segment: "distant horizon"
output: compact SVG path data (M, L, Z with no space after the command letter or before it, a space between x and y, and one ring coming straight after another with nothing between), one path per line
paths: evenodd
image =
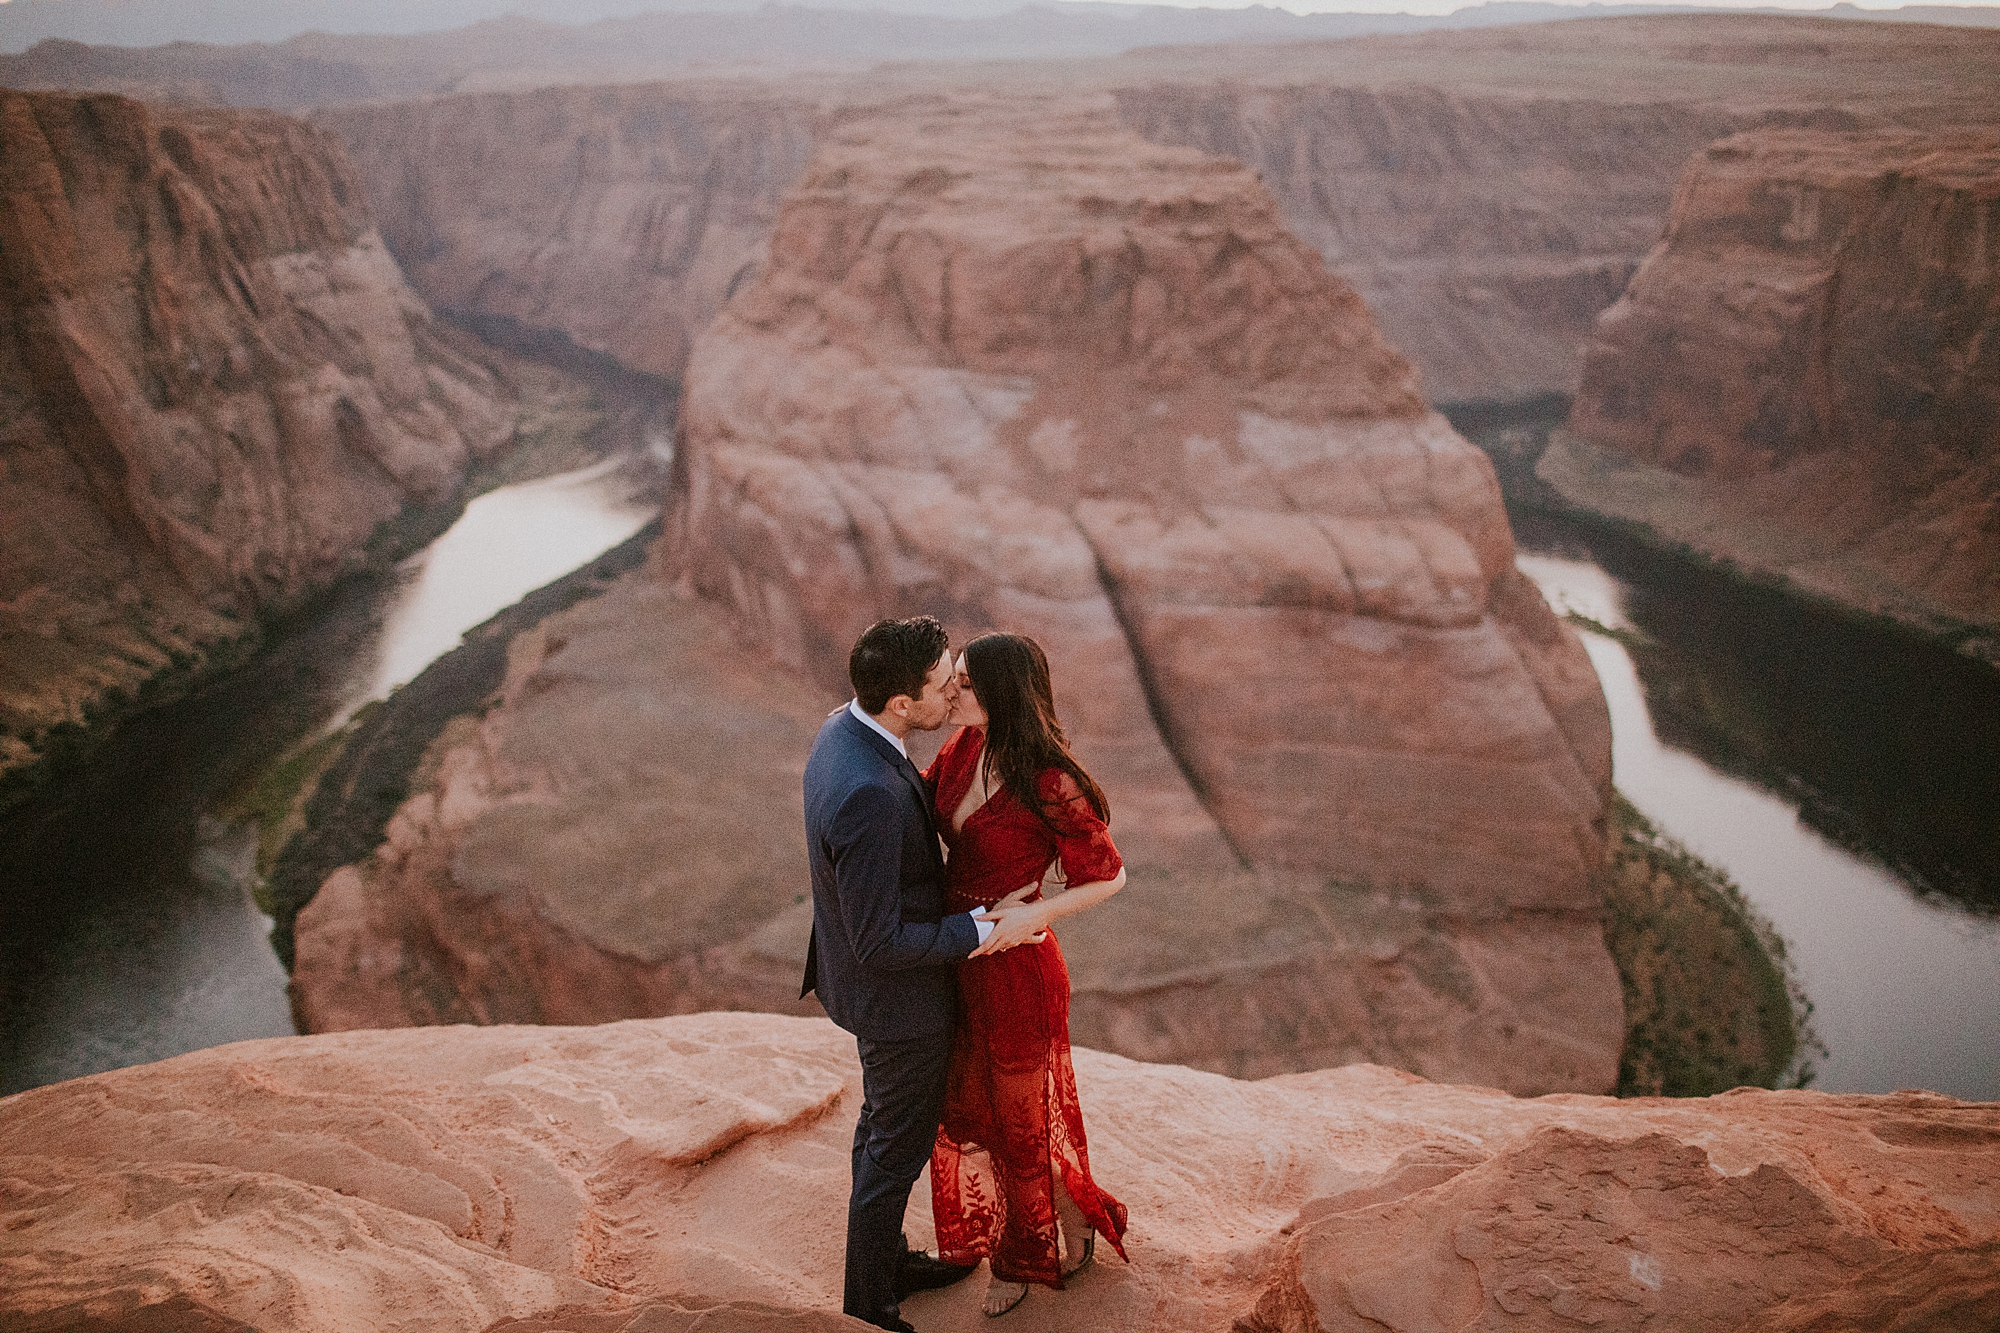
M1804 11L1826 11L1845 8L1884 12L1908 8L2000 8L2000 0L1943 0L1939 3L1872 3L1865 0L1470 0L1283 0L1019 0L1019 4L994 3L977 7L998 12L1049 5L1073 4L1082 5L1113 4L1134 6L1224 10L1262 8L1281 10L1300 16L1329 13L1384 15L1447 15L1461 10L1524 4L1546 4L1569 8L1604 8L1794 9ZM943 11L947 6L922 0L881 0L877 3L836 0L816 4L809 0L770 0L779 7ZM717 0L712 8L697 1L660 0L656 6L637 0L623 7L631 12L725 12L761 8L763 4ZM25 4L57 5L88 4L94 0L18 0ZM320 0L328 9L354 8L353 0ZM0 0L1 7L17 0Z
M1174 30L1173 40L1215 40L1229 25L1249 25L1266 41L1296 21L1302 29L1385 30L1503 26L1590 16L1610 17L1673 12L1757 12L1985 28L2000 26L2000 0L1967 0L1958 4L1886 3L1874 0L1396 0L1034 0L0 0L0 53L16 54L50 39L106 48L144 49L181 41L222 47L280 43L315 32L336 36L409 36L450 32L509 16L571 28L660 16L734 15L749 19L768 9L825 13L905 15L949 23L1031 22L1022 12L1038 8L1065 22L1123 21L1113 6ZM1190 16L1174 20L1161 10Z
M1198 0L1021 0L1021 8L1037 3L1095 3L1199 9L1273 8L1301 15L1324 13L1446 15L1462 10L1523 4L1548 4L1571 8L1638 8L1791 9L1817 11L1851 8L1880 12L1911 8L1992 8L2000 5L2000 0L1947 0L1943 3L1862 3L1858 0L1408 0L1401 4L1379 0Z

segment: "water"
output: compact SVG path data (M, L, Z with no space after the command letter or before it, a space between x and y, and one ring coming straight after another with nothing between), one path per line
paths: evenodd
M1906 848L1878 856L1842 844L1801 817L1806 800L1732 773L1660 738L1648 698L1671 698L1688 685L1668 658L1645 680L1632 652L1614 637L1586 631L1583 639L1611 706L1615 783L1657 826L1727 873L1787 940L1800 979L1815 1008L1813 1024L1829 1050L1813 1086L1829 1091L1884 1092L1915 1086L1982 1101L2000 1099L2000 923L1986 909L1982 844L1950 841L1962 813L1991 819L1995 811L1975 770L1960 789L1934 792L1938 828L1901 837L1922 842L1930 876L1918 873ZM1525 552L1518 562L1560 611L1575 610L1611 629L1650 631L1694 612L1712 616L1730 610L1728 589L1677 586L1670 564L1628 557L1626 573L1646 580L1637 584L1612 577L1577 540L1550 525L1521 523ZM1923 687L1891 685L1870 711L1895 717L1824 717L1826 730L1860 738L1851 765L1868 766L1868 738L1884 727L1903 729L1946 706L1915 697ZM1951 747L1967 741L1977 764L1987 695L1973 684L1956 737L1929 735L1932 774L1961 772L1964 760ZM1849 665L1854 655L1820 638L1784 633L1787 654L1825 671ZM1833 831L1896 827L1877 810L1814 811ZM1779 784L1784 791L1843 786L1838 774L1812 768ZM1801 738L1785 753L1814 748ZM1674 605L1683 598L1699 599L1700 608ZM1773 746L1751 746L1767 762ZM1758 767L1739 753L1739 767Z
M1554 600L1611 627L1635 626L1662 643L1639 658L1612 637L1585 635L1612 710L1617 783L1661 828L1728 872L1788 939L1829 1051L1816 1087L1877 1092L1913 1085L1978 1099L2000 1099L2000 875L1995 868L1994 725L1990 676L1953 677L1953 667L1893 642L1872 646L1784 605L1689 578L1670 563L1584 546L1575 534L1518 517L1526 569ZM291 1033L284 974L266 940L269 924L244 891L253 850L244 832L203 819L229 790L286 750L414 675L470 626L629 536L650 514L623 473L608 465L499 490L474 501L458 524L385 583L345 588L327 610L232 678L125 728L64 798L9 816L0 843L0 1093L241 1039Z
M235 674L175 706L140 718L112 739L74 788L8 817L0 845L0 1094L237 1040L292 1034L285 973L269 945L270 922L248 897L255 851L252 833L206 817L229 791L294 745L413 677L474 625L635 533L655 510L618 459L588 469L506 487L475 499L454 526L385 581L341 588L328 608Z
M370 676L341 716L413 679L424 667L456 646L462 634L527 594L625 540L658 510L638 500L622 476L625 460L612 457L591 468L497 489L472 500L460 520L434 543L398 568L396 595L387 611Z

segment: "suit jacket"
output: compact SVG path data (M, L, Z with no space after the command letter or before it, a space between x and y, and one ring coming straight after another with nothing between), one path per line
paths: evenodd
M929 795L914 767L883 737L843 708L824 723L811 751L804 777L804 807L815 920L801 995L817 989L828 1015L841 1027L863 1038L886 1040L927 1035L950 1029L955 1014L956 984L951 965L965 958L979 942L970 913L946 914L944 866Z

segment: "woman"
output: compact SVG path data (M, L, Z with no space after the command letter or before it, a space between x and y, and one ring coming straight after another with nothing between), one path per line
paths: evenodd
M1031 1282L1057 1288L1093 1261L1096 1237L1103 1235L1122 1256L1126 1209L1091 1180L1068 1040L1069 980L1062 953L1047 924L1103 901L1125 884L1123 864L1106 828L1108 805L1101 790L1070 753L1054 711L1047 659L1032 638L992 633L970 641L956 664L960 697L947 721L962 725L925 772L948 849L948 911L978 910L1058 870L1068 889L1045 896L1032 886L1028 898L1041 939L996 953L983 945L959 969L960 1002L945 1112L931 1161L933 1203L941 1259L962 1264L991 1259L985 1314L1002 1315L1022 1301Z

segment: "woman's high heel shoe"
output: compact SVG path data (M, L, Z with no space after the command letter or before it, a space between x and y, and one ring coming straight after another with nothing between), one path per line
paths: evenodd
M1018 1291L996 1308L990 1305L982 1306L982 1313L989 1318L997 1318L1013 1310L1025 1299L1028 1291L1028 1283L1010 1284L1018 1287ZM991 1292L989 1287L989 1301L991 1298ZM1002 1278L994 1281L1004 1281Z
M1093 1265L1095 1242L1098 1234L1092 1229L1085 1241L1080 1259L1073 1266L1062 1271L1061 1276L1066 1281L1080 1274Z

